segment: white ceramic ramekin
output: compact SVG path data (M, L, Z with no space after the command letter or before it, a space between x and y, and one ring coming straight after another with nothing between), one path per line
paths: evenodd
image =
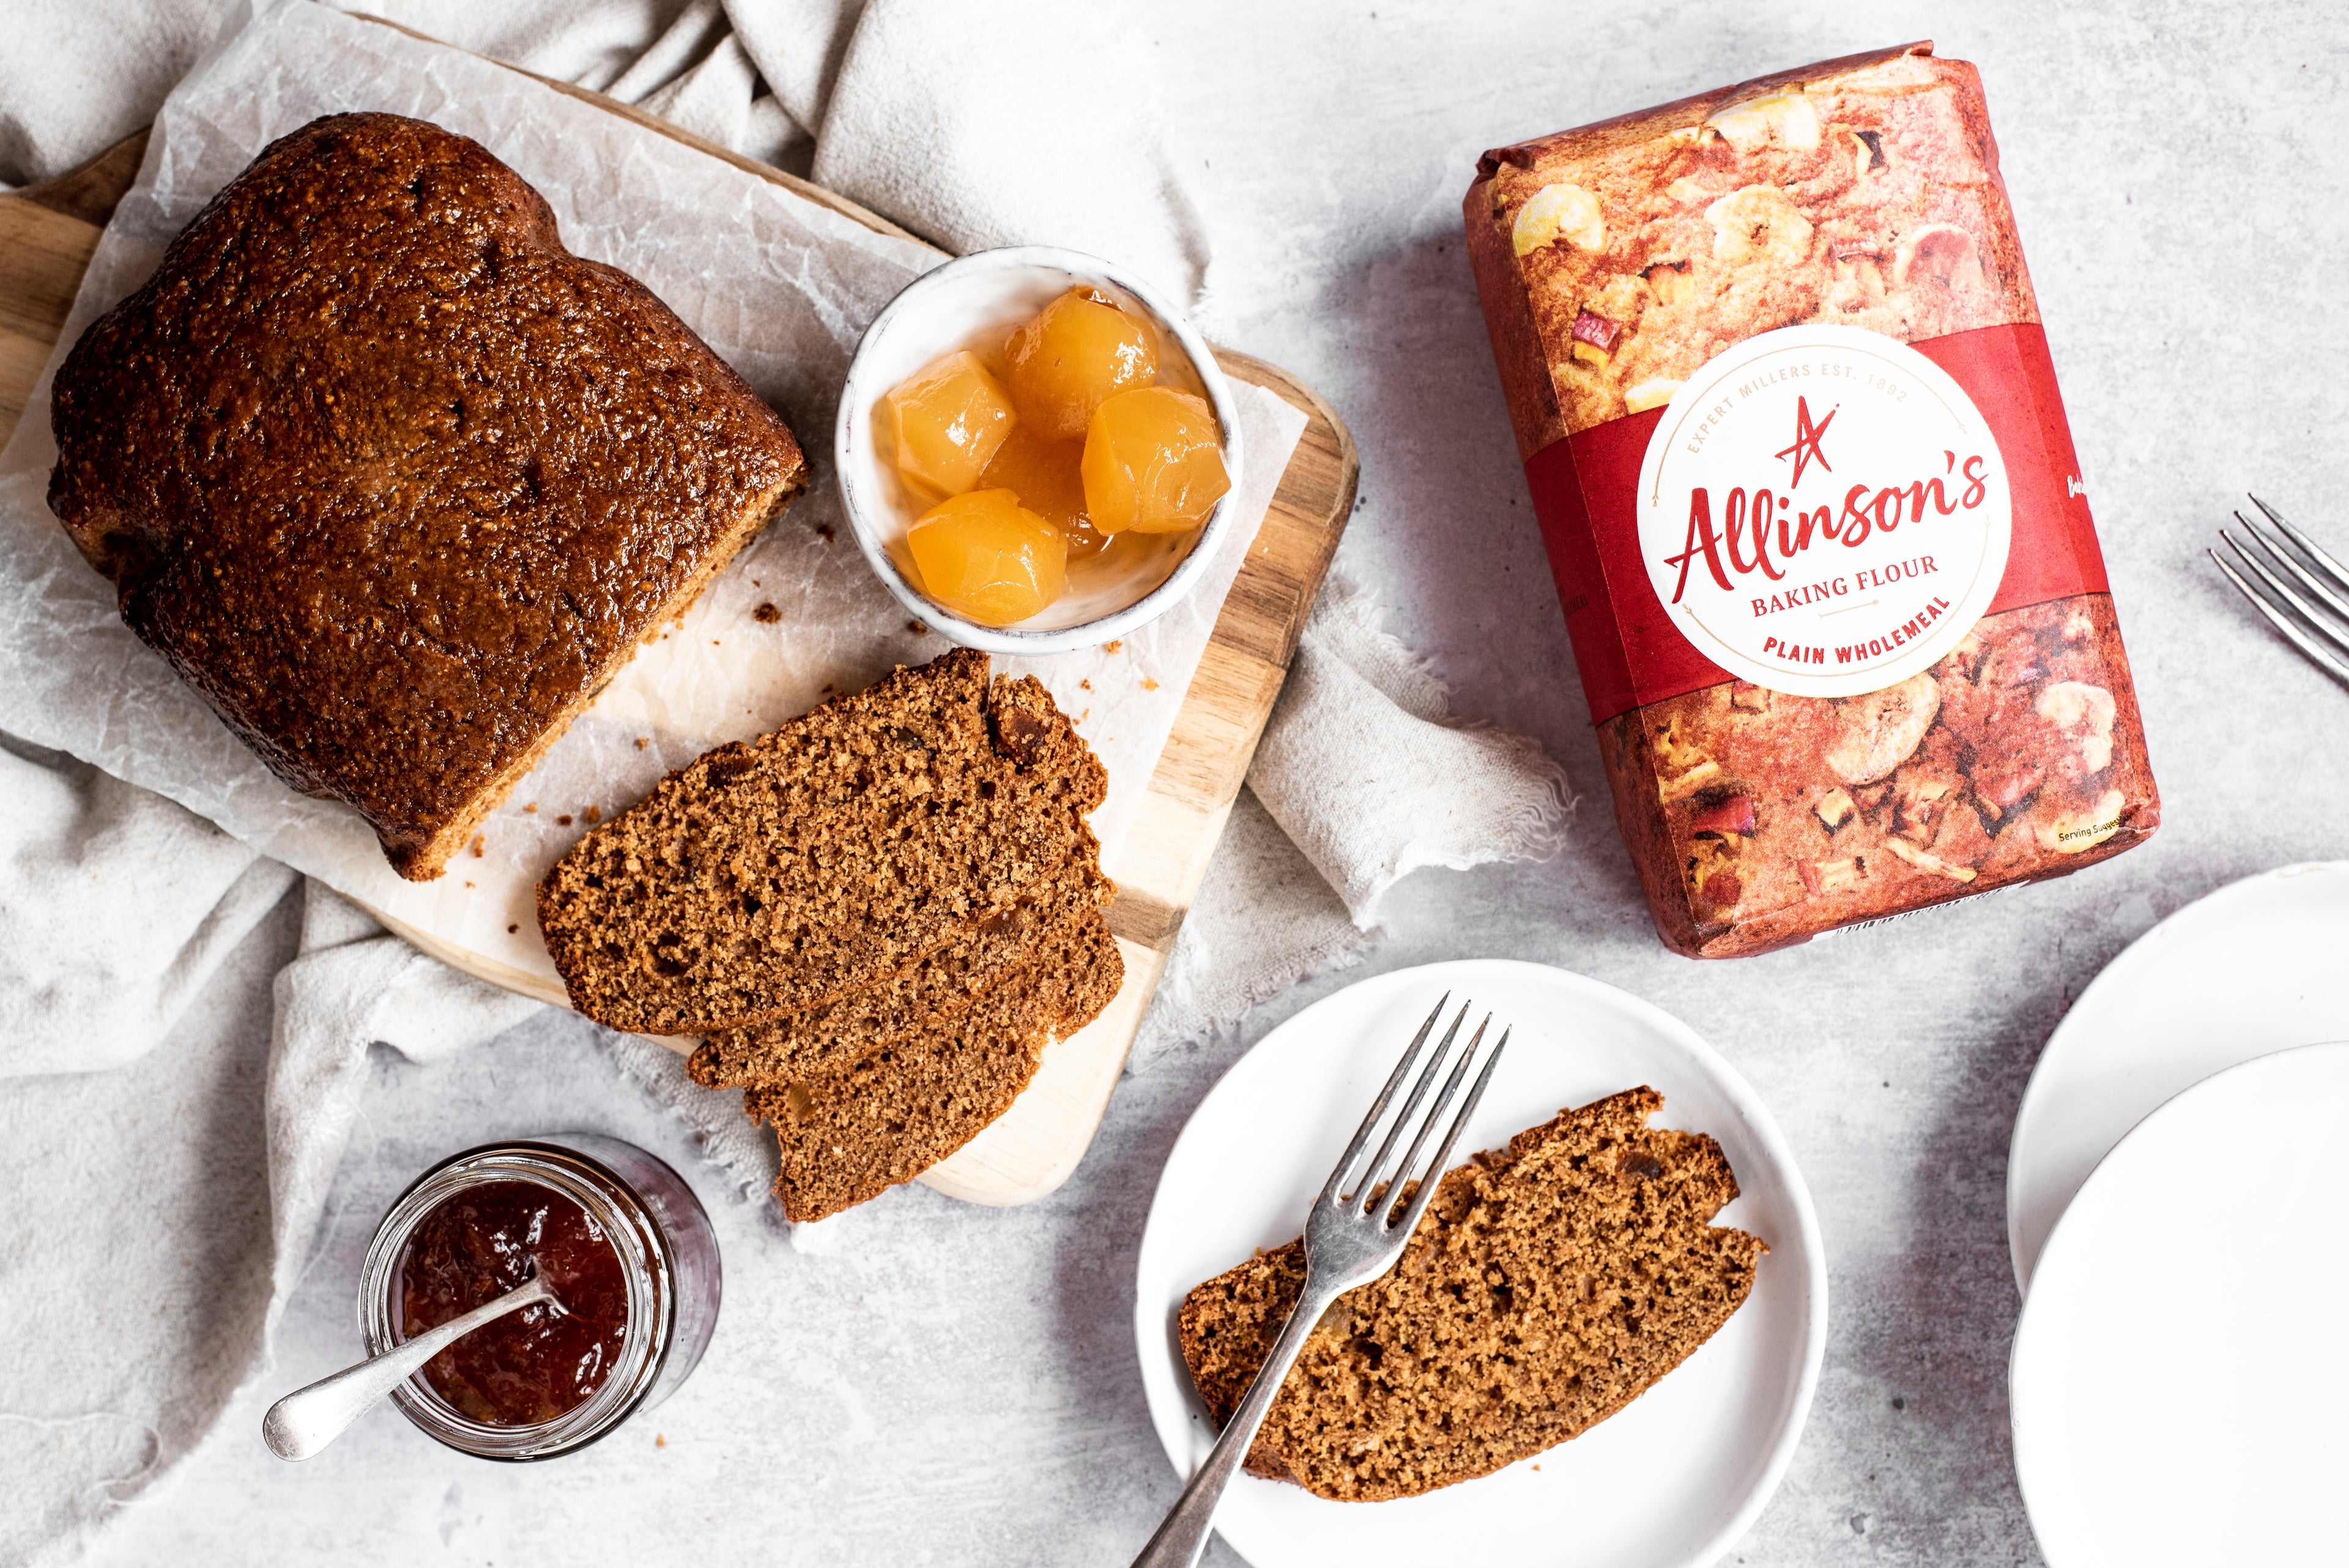
M1122 266L1076 252L1042 245L978 252L944 263L908 284L870 325L851 364L835 428L834 469L845 511L860 548L882 581L913 615L957 644L999 654L1036 655L1092 646L1124 634L1164 612L1195 586L1229 531L1242 460L1240 436L1232 394L1209 346L1155 289ZM885 394L916 371L999 327L1005 332L1074 285L1098 286L1150 318L1162 336L1162 383L1195 390L1208 401L1220 426L1224 459L1234 482L1171 571L1156 583L1135 582L1133 601L1103 610L1079 609L1087 618L1058 624L1051 607L1030 621L997 628L967 621L922 593L894 554L921 508L876 449L875 432Z

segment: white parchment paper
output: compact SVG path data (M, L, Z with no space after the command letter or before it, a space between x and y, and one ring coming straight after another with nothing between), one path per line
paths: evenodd
M172 93L159 119L143 169L100 241L57 350L0 460L0 727L171 797L259 848L394 919L488 960L553 978L535 925L533 890L543 872L589 825L639 799L665 773L716 744L764 732L825 697L946 651L939 635L918 632L867 569L840 513L828 459L837 394L863 328L903 285L942 258L923 246L879 233L761 178L485 60L312 5L287 4L262 15ZM324 114L364 109L408 113L477 139L545 195L573 253L617 266L647 284L785 417L812 463L811 489L710 586L692 613L635 658L435 882L400 880L355 811L288 790L119 619L113 587L84 563L45 503L53 461L47 388L57 363L87 325L149 277L171 237L268 142ZM1207 577L1185 602L1115 647L996 665L1041 678L1105 762L1111 792L1094 823L1112 867L1221 608L1304 426L1304 416L1268 391L1236 383L1244 451L1236 527Z

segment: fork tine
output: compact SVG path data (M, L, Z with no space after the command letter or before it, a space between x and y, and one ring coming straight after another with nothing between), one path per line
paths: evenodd
M1474 1113L1507 1045L1511 1033L1507 1028L1488 1055L1484 1067L1436 1152L1398 1228L1406 1238L1415 1231L1439 1184L1442 1175L1449 1169L1454 1147ZM1443 1109L1440 1104L1428 1119L1432 1123ZM1462 1068L1465 1068L1467 1058L1464 1056Z
M1339 1161L1316 1203L1334 1201L1346 1176L1440 1016L1450 1000L1447 991L1420 1027Z
M1398 1165L1389 1170L1384 1178L1385 1204L1390 1212L1401 1206L1401 1190L1416 1166L1417 1158L1469 1069L1492 1019L1489 1012L1479 1025L1433 1105L1429 1109ZM1427 1077L1433 1078L1434 1068L1431 1065Z
M2349 686L2349 665L2304 633L2285 614L2271 605L2215 551L2206 552L2260 614L2307 656L2344 686Z
M2256 495L2249 497L2269 520L2338 584L2349 589L2349 570Z
M2349 633L2331 624L2321 611L2310 603L2252 555L2230 531L2222 529L2220 536L2233 549L2242 563L2250 568L2273 593L2265 596L2272 605L2278 597L2304 619L2309 628L2345 650L2349 650Z
M2349 601L2326 582L2311 572L2238 511L2234 514L2251 539L2259 545L2268 557L2282 567L2312 593L2323 601L2345 624L2349 624ZM2227 537L2226 531L2221 530L2222 537Z
M1375 1188L1375 1173L1385 1167L1387 1158L1405 1128L1411 1123L1431 1083L1440 1072L1471 1004L1464 1003L1423 1068L1377 1151L1361 1170L1351 1172L1349 1185L1339 1190L1347 1195L1348 1207L1353 1207L1359 1200L1363 1212L1367 1213L1369 1194Z

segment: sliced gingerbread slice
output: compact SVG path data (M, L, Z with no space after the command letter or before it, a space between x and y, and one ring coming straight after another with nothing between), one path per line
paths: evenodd
M1025 889L1097 849L1082 819L1102 800L1107 780L1099 762L1034 678L989 680L986 655L959 649L919 668L902 668L867 690L834 699L755 741L720 747L668 777L644 800L586 836L547 873L537 892L542 932L575 1007L611 1026L654 1034L703 1034L774 1020L884 981L951 942L971 923L1016 905Z
M782 1159L775 1191L794 1222L825 1218L914 1178L964 1146L1004 1113L1035 1074L1042 1049L1050 1039L1066 1037L1101 1013L1123 982L1123 964L1103 915L1096 909L1085 911L1036 953L1035 961L934 1029L902 1039L838 1071L744 1092L745 1110L775 1129Z
M1246 1468L1337 1501L1373 1501L1410 1496L1490 1472L1579 1435L1653 1386L1712 1336L1750 1295L1764 1242L1710 1220L1738 1193L1731 1166L1711 1136L1646 1127L1663 1098L1642 1087L1570 1110L1449 1172L1394 1271L1339 1298L1312 1335L1250 1449ZM1228 1419L1278 1336L1304 1281L1301 1241L1259 1254L1192 1290L1179 1312L1179 1341L1193 1378L1218 1425Z
M946 1019L1034 963L1041 947L1067 940L1069 928L1086 913L1107 907L1115 891L1091 854L1072 859L1027 889L1011 907L991 912L968 925L947 945L874 985L772 1022L712 1032L688 1060L688 1072L704 1087L779 1088L792 1081L834 1070L920 1031L943 1027Z

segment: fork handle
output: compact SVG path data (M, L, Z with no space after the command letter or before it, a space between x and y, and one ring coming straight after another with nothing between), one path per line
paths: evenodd
M1132 1568L1194 1568L1203 1553L1222 1493L1245 1458L1276 1397L1311 1333L1340 1291L1318 1284L1310 1274L1277 1341L1206 1460L1187 1484L1180 1499L1133 1563Z

